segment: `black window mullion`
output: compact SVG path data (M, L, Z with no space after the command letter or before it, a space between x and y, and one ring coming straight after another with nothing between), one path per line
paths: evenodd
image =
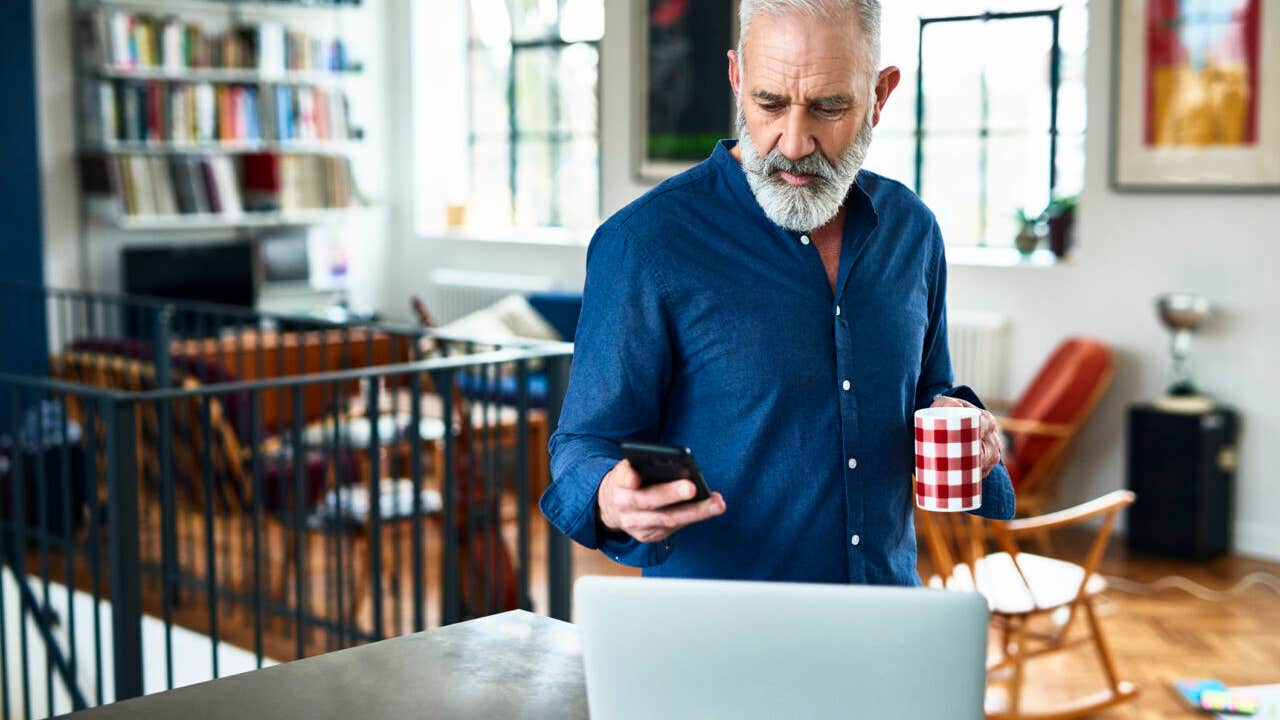
M924 56L925 30L930 24L953 22L987 22L1041 17L1050 20L1052 36L1050 70L1049 184L1049 198L1053 198L1057 183L1057 163L1059 92L1061 81L1060 22L1061 7L1056 9L1003 13L986 13L975 15L927 18L920 18L918 31L914 176L914 189L918 196L923 194L924 139L925 135ZM986 69L985 64L980 70L981 114L979 131L979 225L978 246L985 246L988 220L987 203L989 196L988 176L990 135L989 104Z
M559 86L556 61L552 63L551 76L540 80L546 85L540 90L549 94L550 106L549 117L550 127L545 133L521 128L517 108L517 59L522 52L550 51L557 62L564 48L582 43L599 50L600 40L586 40L567 42L561 38L558 19L555 26L545 37L521 40L511 39L506 91L508 110L506 139L509 147L508 162L508 179L510 198L510 223L516 224L516 206L519 188L518 174L521 143L547 142L550 155L551 207L540 209L553 225L559 225L562 221L559 210L559 187L555 181L559 168L561 146L577 139L589 137L598 139L598 133L580 133L561 131L560 126ZM475 147L478 142L491 141L497 138L482 138L475 132L473 120L466 140L471 149L471 164L474 172L476 160ZM486 46L473 36L468 43L468 53L478 52ZM475 112L473 94L471 106L473 119ZM566 0L560 0L560 10L562 11Z

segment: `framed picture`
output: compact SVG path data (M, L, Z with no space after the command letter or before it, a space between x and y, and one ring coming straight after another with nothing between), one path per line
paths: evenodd
M728 78L726 51L736 46L737 0L641 0L631 3L635 9L636 47L635 101L639 111L633 142L635 176L642 181L655 182L677 174L708 158L719 140L733 137L736 106Z
M1280 191L1280 3L1264 0L1126 0L1114 3L1112 183L1117 190L1152 191Z

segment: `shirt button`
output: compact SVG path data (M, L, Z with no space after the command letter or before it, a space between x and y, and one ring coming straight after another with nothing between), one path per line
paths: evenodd
M860 537L857 533L851 536L851 544L854 546L858 546L860 543Z
M835 311L836 316L840 316L841 314L841 307L837 305Z
M845 380L844 382L843 380L842 386L845 391L849 391L851 388L851 383L849 380Z
M851 457L848 461L848 466L851 470L856 469L857 465L857 460Z
M810 239L808 235L802 235L800 238L800 242L804 245L810 245Z

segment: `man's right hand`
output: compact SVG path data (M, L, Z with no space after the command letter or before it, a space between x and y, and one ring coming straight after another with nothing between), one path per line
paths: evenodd
M683 503L693 497L697 489L691 480L678 480L642 488L640 477L625 458L606 474L598 490L597 498L600 521L609 530L624 532L642 543L651 543L663 540L685 526L720 515L726 510L721 493L713 492L710 498L697 503L668 507L677 503Z

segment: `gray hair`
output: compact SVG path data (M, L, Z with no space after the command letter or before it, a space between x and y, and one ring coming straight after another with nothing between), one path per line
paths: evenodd
M745 42L751 23L756 14L760 12L771 15L782 15L790 13L798 13L833 21L857 17L866 37L869 53L869 70L874 74L879 68L881 49L881 0L740 0L738 52L739 64L743 65Z

